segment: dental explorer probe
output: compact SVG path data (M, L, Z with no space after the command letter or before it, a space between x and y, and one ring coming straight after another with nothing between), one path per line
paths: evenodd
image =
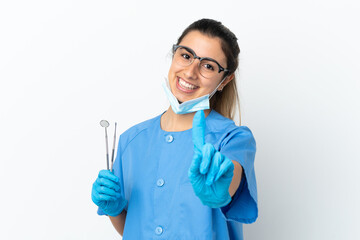
M114 157L114 153L116 138L116 130L117 124L115 121L115 130L114 134L113 147L112 151L111 164L111 172L113 172L113 165Z

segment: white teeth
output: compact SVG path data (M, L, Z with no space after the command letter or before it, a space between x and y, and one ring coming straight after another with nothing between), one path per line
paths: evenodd
M190 90L197 88L197 86L190 84L186 82L180 78L179 77L179 82L180 86L188 89L192 89Z

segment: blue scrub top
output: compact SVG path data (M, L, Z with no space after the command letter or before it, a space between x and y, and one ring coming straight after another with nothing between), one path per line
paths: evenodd
M230 204L222 208L211 208L202 204L194 192L188 176L188 172L193 155L192 129L179 132L167 132L161 129L160 124L161 115L136 125L124 132L119 139L117 155L114 165L114 174L119 177L122 194L128 201L126 209L127 213L123 236L123 240L142 239L178 239L207 240L211 239L232 240L243 240L242 223L251 223L255 221L258 215L257 200L257 191L254 167L254 161L256 149L255 140L249 128L242 126L236 126L233 121L212 110L206 119L205 141L214 145L216 149L229 158L240 163L244 170L243 176L241 183ZM105 215L99 208L98 215Z

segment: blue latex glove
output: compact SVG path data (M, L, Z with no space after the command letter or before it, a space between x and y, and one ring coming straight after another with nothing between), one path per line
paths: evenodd
M193 129L192 129L194 148L194 155L188 174L195 193L199 197L203 204L213 208L216 208L225 206L232 200L228 190L233 176L234 165L231 160L215 149L213 145L205 142L205 116L203 111L198 111L195 115L193 121Z
M98 177L94 183L92 189L92 201L105 213L110 216L114 217L120 214L127 204L127 200L122 197L120 193L120 188L118 184L119 180L113 173L108 170L100 170Z

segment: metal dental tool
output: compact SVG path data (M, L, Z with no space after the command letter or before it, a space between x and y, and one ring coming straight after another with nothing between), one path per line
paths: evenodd
M115 121L115 129L114 134L113 147L112 151L111 164L111 172L113 172L113 168L114 154L115 147L116 137L116 130L117 124Z
M108 144L107 128L109 126L109 122L105 120L101 120L100 123L101 126L105 128L105 135L106 151L107 166L107 170L109 170L109 159Z
M105 128L105 135L106 151L107 169L108 170L113 171L114 152L115 148L116 136L116 130L117 124L115 121L115 127L114 138L112 151L111 162L111 170L109 167L109 155L108 144L107 127L109 127L109 122L105 120L101 120L100 123L101 126Z

